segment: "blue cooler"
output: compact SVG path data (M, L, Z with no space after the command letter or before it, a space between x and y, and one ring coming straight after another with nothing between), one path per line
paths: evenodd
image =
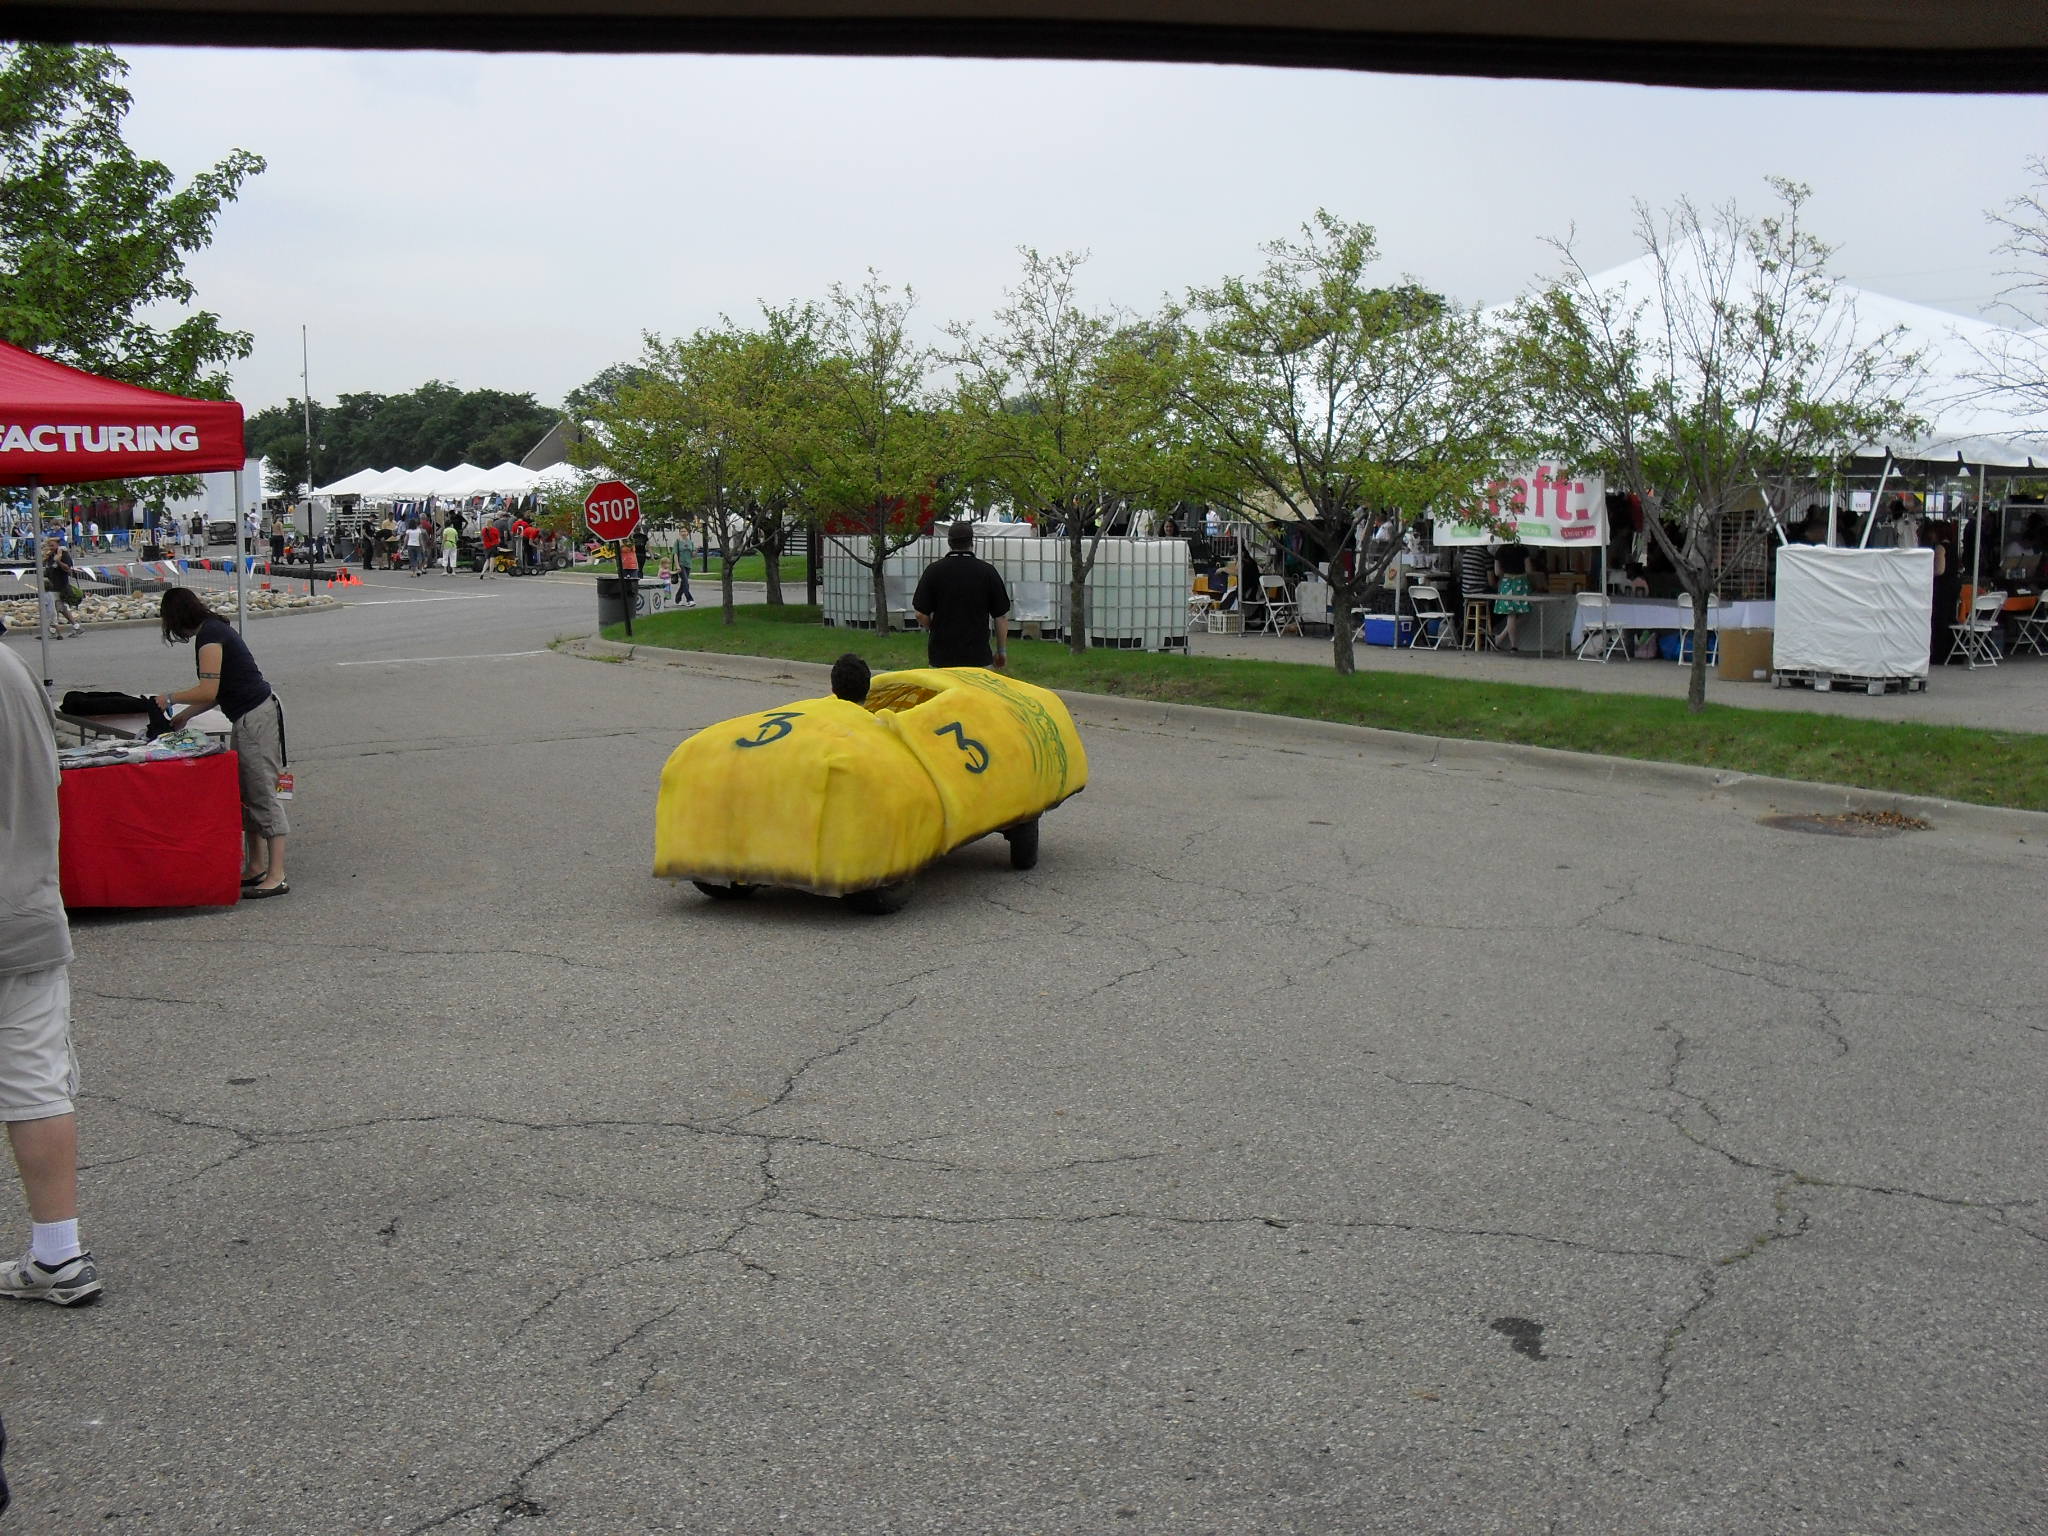
M1415 625L1413 618L1403 617L1398 619L1390 615L1369 615L1365 617L1363 626L1365 642L1370 645L1391 647L1412 644Z

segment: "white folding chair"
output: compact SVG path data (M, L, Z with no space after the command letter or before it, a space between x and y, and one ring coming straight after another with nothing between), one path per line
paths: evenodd
M1447 639L1456 642L1456 621L1445 605L1439 589L1429 583L1417 583L1407 588L1416 626L1410 644L1411 648L1441 649Z
M2031 649L2037 656L2048 655L2048 649L2044 649L2044 641L2048 641L2048 593L2036 598L2035 606L2024 616L2015 628L2011 652L2016 654L2023 648Z
M1298 634L1300 630L1297 605L1289 591L1284 577L1277 575L1262 575L1259 580L1264 600L1265 619L1261 629L1266 633L1279 634L1291 631Z
M2003 610L2006 595L2002 592L1980 592L1973 598L1969 615L1951 625L1952 647L1947 660L1950 664L1961 658L1972 670L1981 666L1997 666L2000 660L1995 635L1996 626Z
M1574 597L1581 631L1581 638L1577 653L1579 660L1604 663L1617 654L1628 660L1625 631L1613 622L1610 598L1604 594L1581 592Z
M1707 600L1708 640L1707 660L1710 665L1718 663L1718 596L1710 596ZM1680 632L1678 662L1689 663L1693 658L1693 632L1690 613L1684 613L1688 623Z

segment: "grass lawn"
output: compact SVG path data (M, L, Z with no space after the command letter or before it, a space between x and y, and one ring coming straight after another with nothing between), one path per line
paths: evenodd
M701 560L692 563L691 576L692 586L702 603L705 590L717 594L721 580L722 564L714 552L708 572L701 568ZM741 556L736 564L734 578L736 582L761 582L765 580L765 559L760 553ZM804 566L801 558L784 556L779 565L785 586L795 588L801 597L804 583ZM665 556L658 546L650 546L648 577L657 572ZM578 568L609 573L615 573L615 563L607 558Z
M1012 675L1051 688L1293 716L1438 736L1520 743L2036 810L2048 810L2048 736L1957 727L1863 721L1813 713L1710 706L1694 717L1679 699L1372 672L1343 677L1303 664L1101 650L1075 658L1060 643L1011 641ZM636 624L634 643L827 663L852 649L878 670L925 664L923 636L826 629L815 606L740 606L734 627L723 625L712 588L700 610L659 614ZM606 626L605 638L623 639L619 626Z

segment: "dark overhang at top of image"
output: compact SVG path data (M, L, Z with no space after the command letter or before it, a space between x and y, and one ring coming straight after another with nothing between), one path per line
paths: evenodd
M1191 62L1727 87L1964 92L2034 92L2048 85L2048 5L2034 0L1418 0L915 0L262 0L0 0L0 32L17 39L85 42L534 51L936 56Z

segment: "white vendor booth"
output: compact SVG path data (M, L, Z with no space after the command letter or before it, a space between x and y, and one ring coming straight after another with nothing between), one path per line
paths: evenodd
M1928 549L1866 549L1787 545L1777 550L1777 594L1772 682L1777 687L1793 681L1851 685L1902 682L1909 687L1923 687L1929 670L1934 552Z
M1132 649L1161 650L1185 647L1192 570L1185 540L1105 536L1087 581L1090 645ZM1067 631L1069 548L1063 539L1038 537L1028 524L981 523L976 525L975 554L999 570L1010 593L1012 635L1024 624L1038 624L1047 639ZM821 596L824 621L834 627L873 628L872 574L850 551L864 548L864 539L854 536L827 536L821 544ZM947 553L947 538L943 533L922 537L884 560L885 597L894 627L916 628L912 598L923 571Z

